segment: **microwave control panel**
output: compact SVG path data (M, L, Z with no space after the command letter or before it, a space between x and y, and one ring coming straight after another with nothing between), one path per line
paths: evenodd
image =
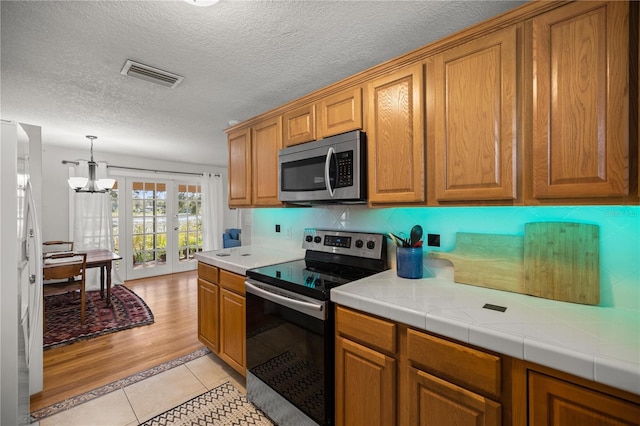
M353 163L353 151L346 151L344 152L340 152L336 154L337 164L337 182L336 187L339 188L351 186L354 184L353 179L354 170Z

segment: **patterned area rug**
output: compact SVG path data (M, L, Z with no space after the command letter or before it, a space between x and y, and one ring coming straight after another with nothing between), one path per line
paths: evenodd
M263 413L249 402L234 386L227 382L199 396L157 416L141 424L145 426L186 425L210 426L217 425L260 425L271 426L275 425Z
M189 354L151 368L87 392L67 399L35 411L31 412L32 422L38 421L81 404L92 400L146 379L211 353L208 348L203 348Z
M255 375L273 387L281 394L291 401L306 414L317 421L324 423L324 374L312 364L296 356L293 352L287 351L252 369L251 370Z
M78 293L67 293L44 297L44 309L46 321L46 326L43 337L43 345L45 350L73 343L79 340L88 339L126 329L154 323L154 317L151 311L144 301L132 291L123 285L116 285L111 290L111 307L106 307L105 300L100 299L100 291L87 291L86 296L86 318L84 326L80 322L80 299Z

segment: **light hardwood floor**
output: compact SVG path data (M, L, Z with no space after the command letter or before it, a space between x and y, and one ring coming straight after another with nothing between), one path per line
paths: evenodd
M44 351L44 386L43 391L31 397L31 412L88 391L190 353L203 347L197 337L197 270L182 273L129 281L124 284L136 293L147 303L154 315L155 322L153 324L122 331Z

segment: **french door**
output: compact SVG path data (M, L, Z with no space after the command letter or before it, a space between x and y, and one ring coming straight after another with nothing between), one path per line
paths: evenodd
M125 226L119 240L121 253L125 262L126 279L133 279L179 272L194 269L198 266L194 258L195 253L202 250L201 193L199 185L193 182L183 182L178 180L125 177L124 182L125 193L119 194L120 201L124 203L124 209L120 210L119 215Z

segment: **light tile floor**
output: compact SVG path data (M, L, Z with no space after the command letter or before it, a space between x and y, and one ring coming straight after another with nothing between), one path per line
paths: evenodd
M40 426L64 425L69 426L133 426L145 421L228 381L245 395L245 379L213 354L208 354L156 375L47 418L43 419L39 422Z

